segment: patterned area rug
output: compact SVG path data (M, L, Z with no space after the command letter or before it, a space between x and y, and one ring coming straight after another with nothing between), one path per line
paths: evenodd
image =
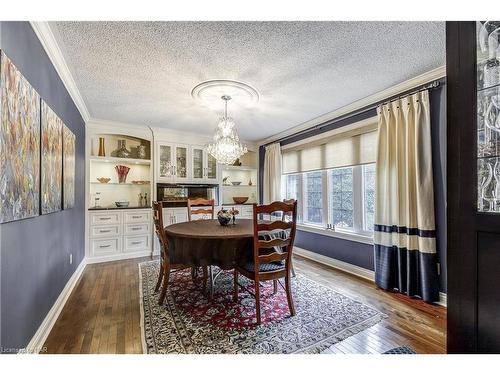
M210 300L202 293L200 285L192 282L190 270L172 272L170 279L170 285L165 304L160 307L157 302L159 294L154 291L159 268L159 261L149 261L139 264L143 342L144 352L161 354L174 353L202 354L239 353L265 354L274 353L317 353L342 340L376 324L387 316L374 309L349 298L300 275L292 279L292 288L296 311L296 316L290 318L285 291L279 286L277 294L273 295L272 282L263 282L261 303L262 323L259 327L255 323L255 300L249 293L240 288L239 302L233 302L233 271L223 272L216 281L214 298ZM253 283L240 275L240 284L246 283L251 286Z
M402 347L397 347L389 350L381 354L417 354L413 349L407 346L400 346Z

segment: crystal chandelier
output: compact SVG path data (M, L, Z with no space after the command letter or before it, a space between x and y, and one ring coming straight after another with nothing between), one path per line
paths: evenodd
M225 101L225 109L224 116L220 118L217 127L215 134L213 138L213 142L207 145L207 151L213 156L214 156L219 163L230 165L234 163L239 157L247 152L247 148L239 141L239 138L235 128L235 123L232 118L228 117L227 112L227 104L231 97L227 95L225 95L220 98Z

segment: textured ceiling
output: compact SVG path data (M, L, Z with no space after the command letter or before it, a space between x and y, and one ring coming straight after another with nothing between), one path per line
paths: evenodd
M216 125L216 113L192 99L190 90L201 81L213 79L231 79L247 82L260 92L260 101L253 109L241 108L230 102L229 111L235 120L241 139L256 141L267 137L445 64L445 42L444 23L438 22L59 22L50 24L92 118L148 125L211 135Z

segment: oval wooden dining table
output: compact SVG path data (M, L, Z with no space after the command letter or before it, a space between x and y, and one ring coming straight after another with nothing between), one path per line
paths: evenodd
M221 226L217 220L199 220L174 224L164 227L167 235L169 257L171 262L193 266L217 266L223 270L232 269L236 266L242 266L249 262L253 261L253 219L237 219L234 225ZM213 283L217 275L213 275L211 267L209 267L209 276L210 294L213 295Z
M235 224L230 224L226 226L221 226L217 220L199 220L174 224L164 227L166 232L169 245L169 257L172 263L185 264L195 266L202 266L215 265L223 269L232 269L236 265L242 265L246 262L253 260L253 221L250 219L237 219Z

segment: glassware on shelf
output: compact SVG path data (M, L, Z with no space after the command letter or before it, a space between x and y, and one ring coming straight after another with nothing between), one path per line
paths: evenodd
M491 165L488 161L482 160L481 159L479 169L479 176L478 207L479 211L485 211L484 200L486 200L486 191L493 177L493 173Z
M125 140L121 139L123 140L118 140L118 147L116 151L116 157L123 158L129 158L131 157L131 153L126 147L126 140Z
M119 165L115 166L115 168L116 172L117 171L119 183L126 183L126 179L128 174L130 170L130 168L126 166L122 165Z
M137 147L137 155L139 159L146 159L146 146L144 145L140 145L138 146Z
M477 210L483 212L500 213L500 21L477 22L477 76L477 134L477 154L478 158L477 171Z
M94 208L100 208L100 192L96 192L94 195Z
M98 156L102 157L106 156L105 153L105 139L103 137L99 137L99 145Z

